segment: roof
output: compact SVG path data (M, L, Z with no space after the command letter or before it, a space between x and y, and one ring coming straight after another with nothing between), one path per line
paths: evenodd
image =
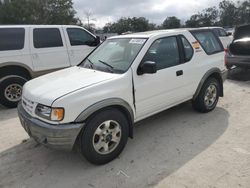
M201 27L201 29L223 29L223 27L215 26L211 27Z
M0 25L0 28L17 28L24 27L22 28L36 27L40 27L38 28L45 27L79 27L81 26L73 25Z
M157 30L142 32L134 33L130 34L122 35L111 37L108 39L121 38L148 38L159 35L159 34L163 34L179 32L184 31L182 32L194 30L212 29L207 27L205 29L205 27L203 28L185 28L171 29L161 30Z
M172 33L177 31L184 30L188 31L188 29L170 29L172 30L168 29L170 30L157 30L142 32L134 33L130 34L122 35L111 37L112 38L127 38L125 37L134 38L147 38L161 34L168 33Z

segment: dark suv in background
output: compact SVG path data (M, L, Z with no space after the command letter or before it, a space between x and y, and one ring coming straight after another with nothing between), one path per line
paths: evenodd
M234 67L239 67L243 68L248 69L250 68L250 25L243 25L245 26L240 26L236 28L234 35L234 38L232 42L229 46L227 50L226 48L225 62L228 69L232 69Z

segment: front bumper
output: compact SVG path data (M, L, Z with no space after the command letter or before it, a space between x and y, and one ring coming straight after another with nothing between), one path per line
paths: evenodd
M55 125L49 124L37 119L30 116L24 109L21 104L22 103L19 103L18 108L18 112L19 118L23 127L27 133L39 143L52 148L64 150L72 150L77 137L84 125L83 123L77 123L61 124Z

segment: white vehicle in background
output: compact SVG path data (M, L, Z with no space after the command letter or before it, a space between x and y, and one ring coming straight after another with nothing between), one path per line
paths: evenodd
M228 45L232 42L233 38L233 36L231 34L227 33L225 29L221 27L206 27L204 28L210 29L218 36L221 41L223 45L224 49L227 49Z
M100 42L99 37L97 37L82 27L66 25L18 25L16 26L0 26L0 104L1 104L7 107L16 107L21 98L22 88L25 82L33 78L50 72L79 64Z
M232 36L233 37L235 30L235 28L224 28L227 33L228 36Z
M18 113L22 125L29 135L42 144L55 148L69 150L78 147L80 152L86 159L95 164L104 164L116 158L122 151L126 144L129 137L133 137L133 131L134 123L186 101L192 101L194 109L203 113L212 111L216 106L220 96L223 97L223 82L226 77L227 70L224 64L224 49L218 37L209 29L179 29L137 33L118 36L107 39L77 66L52 73L27 82L23 89L22 101L18 106Z

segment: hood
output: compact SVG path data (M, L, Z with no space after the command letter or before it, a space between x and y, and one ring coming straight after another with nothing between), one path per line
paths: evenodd
M69 68L42 76L32 80L26 83L23 90L23 96L27 99L37 103L40 103L44 105L51 106L54 101L59 98L63 96L73 92L77 90L86 88L93 85L109 80L117 76L116 74L108 73L80 67L73 67Z

